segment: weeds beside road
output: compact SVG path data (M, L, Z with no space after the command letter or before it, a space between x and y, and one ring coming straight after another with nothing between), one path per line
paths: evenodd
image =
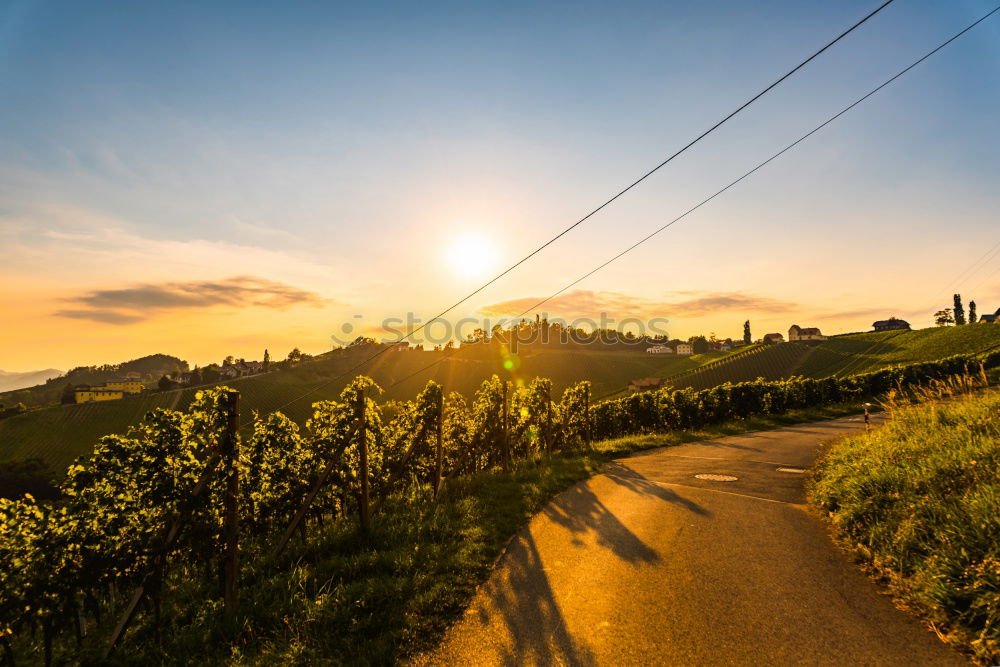
M816 467L811 495L814 504L827 513L841 541L890 590L898 602L928 619L940 636L970 652L982 665L1000 662L1000 392L986 392L913 406L887 405L892 418L880 429L849 437L833 445Z

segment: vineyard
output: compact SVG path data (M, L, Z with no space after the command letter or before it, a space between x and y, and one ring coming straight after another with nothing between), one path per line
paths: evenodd
M596 396L623 387L634 377L670 374L727 356L723 352L687 357L648 355L641 351L613 352L577 348L572 351L556 350L509 355L470 355L463 350L448 359L445 352L409 352L388 354L359 371L389 389L380 397L384 400L405 399L415 395L429 379L470 398L481 382L495 374L526 382L536 377L550 378L557 393L581 380L591 381ZM0 461L40 458L55 472L66 468L75 458L91 452L100 435L124 432L147 412L156 408L187 410L199 389L192 388L138 396L118 401L52 407L0 420ZM267 414L278 409L301 426L310 415L313 401L336 399L350 379L328 382L329 378L350 369L364 355L343 351L281 371L231 381L230 385L240 391L242 410ZM424 374L413 374L435 362L440 362ZM513 369L503 368L505 359L513 362Z
M588 451L593 439L689 428L812 406L854 401L934 379L1000 365L1000 352L982 357L956 357L850 377L727 384L704 390L661 390L591 405L589 382L572 385L555 401L550 380L539 378L519 387L494 376L484 382L470 399L430 381L412 401L376 403L380 389L370 378L358 377L336 399L316 402L302 429L281 413L252 417L240 428L239 392L224 387L199 392L186 412L156 408L125 434L101 437L92 455L70 466L58 501L0 500L0 561L5 565L0 590L0 637L8 662L38 651L45 662L104 659L122 642L159 642L161 626L182 627L209 613L222 619L220 627L234 641L249 642L263 629L252 627L239 603L241 587L264 575L294 577L295 560L281 555L284 550L310 550L309 535L340 525L364 544L371 536L387 504L432 506L466 480L516 468L519 462ZM329 582L338 589L351 585L349 579ZM166 620L163 608L175 610Z
M728 382L732 383L747 382L762 378L766 380L775 380L791 376L790 369L812 350L809 345L798 343L785 343L777 345L757 345L728 359L722 360L666 378L667 383L676 388L705 389Z

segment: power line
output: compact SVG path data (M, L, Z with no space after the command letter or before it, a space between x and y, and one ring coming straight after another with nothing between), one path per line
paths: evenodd
M388 351L391 347L411 337L508 274L568 233L604 209L648 178L772 90L892 3L895 0L886 0L881 4L765 88L675 152L625 187L603 203L507 268L424 323L347 371L319 385L291 403L306 397L321 388L355 371L362 366Z
M541 306L587 278L591 276L640 246L744 180L871 97L934 55L1000 10L1000 6L997 7L952 36L933 49L814 128L725 186L686 211L604 262L563 287L551 295L539 301L512 319L517 320ZM404 381L444 360L440 359L427 367L396 382L390 388Z

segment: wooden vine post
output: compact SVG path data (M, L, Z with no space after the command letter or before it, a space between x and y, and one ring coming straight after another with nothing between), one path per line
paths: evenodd
M509 472L510 468L509 424L508 421L508 383L504 380L503 387L502 416L502 462L504 472Z
M440 493L443 474L443 405L444 397L442 390L438 398L436 429L435 463L434 486L434 490L435 498Z
M359 506L361 529L367 533L370 528L369 485L369 468L366 425L366 400L363 387L359 390L358 401L358 411L359 415L358 434L360 487Z
M551 456L552 432L552 409L551 388L547 391L546 400L547 404L546 413L545 445L546 449L546 455Z
M227 425L225 433L220 444L220 451L225 474L224 523L225 548L223 581L224 615L227 620L233 619L237 609L239 593L239 546L238 542L239 530L238 498L239 476L239 445L238 434L240 426L239 404L240 392L231 389L226 395Z

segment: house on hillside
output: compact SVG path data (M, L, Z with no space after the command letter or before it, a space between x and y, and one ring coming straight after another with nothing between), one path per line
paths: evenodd
M1000 307L992 314L984 314L979 317L979 322L984 323L1000 323Z
M632 393L655 390L665 386L665 380L658 378L642 378L633 380L628 384L628 391Z
M219 372L223 378L230 379L245 377L258 374L263 372L263 366L262 362L254 361L249 362L241 360L234 363L223 365Z
M780 333L769 333L764 335L763 342L768 343L777 343L784 342L784 336Z
M827 340L827 337L822 334L819 328L812 327L808 328L803 328L793 324L789 330L789 335L788 340L791 341L816 340Z
M674 354L674 349L668 346L664 345L657 345L646 348L646 354Z
M692 344L688 343L678 343L676 346L676 354L679 356L690 356L694 354L694 349Z
M74 390L74 398L76 403L80 403L96 401L118 400L124 398L124 393L119 390L114 390L97 387L81 387Z
M135 395L141 393L144 387L139 380L128 378L108 380L101 385L77 387L74 391L74 398L76 403L81 403L95 401L118 400L127 395Z
M904 320L895 317L891 317L888 319L874 322L873 327L874 331L907 330L911 328L909 323Z

